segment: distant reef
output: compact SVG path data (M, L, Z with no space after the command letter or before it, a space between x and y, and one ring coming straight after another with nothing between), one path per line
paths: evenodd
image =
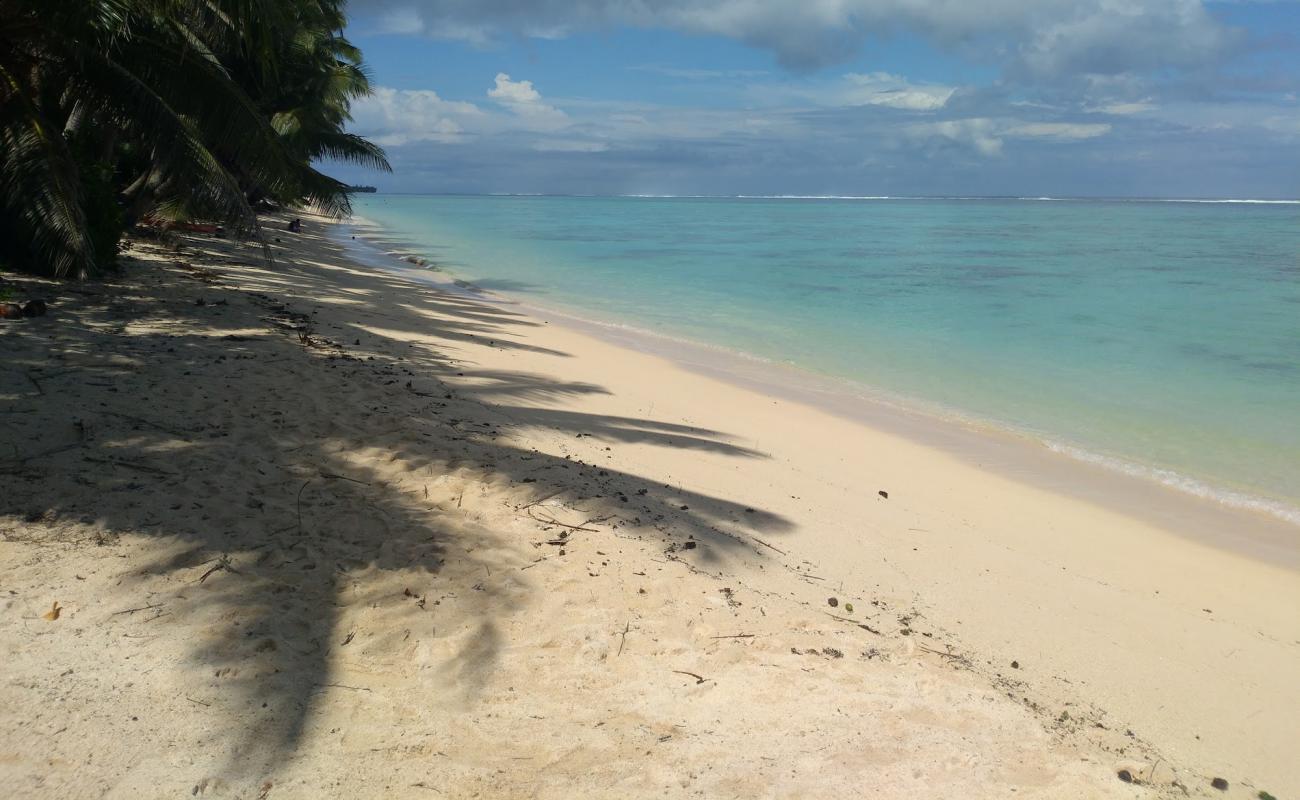
M346 190L349 193L377 193L377 188L373 186L348 186Z

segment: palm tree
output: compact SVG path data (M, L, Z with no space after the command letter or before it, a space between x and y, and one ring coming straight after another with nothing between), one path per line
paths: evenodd
M339 0L0 0L0 262L60 277L89 275L111 264L124 227L146 213L168 219L209 218L223 221L246 233L257 228L249 197L283 203L312 202L338 214L348 210L344 186L311 166L317 158L345 158L386 170L382 150L344 131L351 101L369 90L359 53L340 34L344 21Z
M346 131L352 101L370 94L370 82L359 50L340 34L345 21L338 4L332 0L306 0L299 5L299 15L293 35L281 38L271 52L244 62L241 83L257 102L300 166L299 178L312 200L326 207L346 210L347 195L345 185L317 171L312 164L322 160L348 161L379 170L390 169L381 147Z

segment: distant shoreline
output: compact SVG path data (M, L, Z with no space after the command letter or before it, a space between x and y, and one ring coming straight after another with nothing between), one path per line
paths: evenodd
M359 218L345 225L360 227L356 243L341 238L358 259L414 280L491 301L494 297L535 314L548 315L566 325L632 349L668 358L690 369L768 394L809 404L848 419L899 433L913 439L1046 487L1068 487L1072 493L1160 524L1175 525L1184 535L1300 569L1300 508L1279 500L1220 485L1173 471L1097 452L1049 433L1022 429L935 403L891 393L842 376L825 374L727 347L672 335L624 322L597 320L572 305L540 303L528 296L504 290L485 290L439 266L433 272L372 244L364 229L386 230L380 223ZM1237 531L1230 538L1222 536L1224 529Z
M423 192L376 190L379 194L395 196L462 197L548 197L622 199L761 200L888 201L969 201L1119 203L1184 203L1270 205L1300 205L1300 198L1204 198L1117 196L1028 196L908 195L807 195L785 194L731 195L631 193L621 194L549 193L508 192Z

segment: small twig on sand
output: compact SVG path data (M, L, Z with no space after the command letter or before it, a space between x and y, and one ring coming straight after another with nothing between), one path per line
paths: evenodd
M235 574L240 574L231 565L229 556L224 555L219 558L218 563L205 572L200 578L198 582L202 583L213 573L223 570L231 572Z
M733 635L722 635L709 637L711 639L743 639L754 638L756 634L735 634Z
M156 604L148 604L144 606L122 610L121 611L113 612L112 616L134 613L138 611L154 609L162 606L161 602Z
M366 486L370 486L370 483L338 474L321 471L319 476L326 479L339 479Z
M296 501L297 523L298 531L301 535L302 529L301 500L303 492L314 479L308 479L300 488L297 494Z
M864 623L851 619L843 617L827 612L823 612L828 616L838 621L847 622L876 635L883 635L880 631L869 626Z
M943 657L962 661L966 660L965 656L959 653L941 651L922 645L918 645L918 648L924 651Z
M33 375L24 370L23 373L26 377L33 385L41 396L45 395L43 388Z
M535 520L544 524L555 525L577 531L598 532L598 529L591 528L580 525L573 525L561 522L551 517L539 517L532 512L531 507L527 512L530 517Z
M616 657L621 655L625 645L626 637L630 629L630 621L629 619L625 625L625 628L621 635L620 645Z
M18 465L24 464L28 461L59 453L78 448L84 446L82 441L71 444L58 447L48 450L25 456L18 456L12 460Z
M139 471L168 476L175 476L179 473L177 473L151 466L117 459L106 459L87 455L82 458L90 462L123 467Z
M788 555L786 552L772 545L757 537L752 537L756 542L770 549L783 555Z
M537 559L527 565L520 568L520 572L531 568L548 559L548 556L544 556Z
M104 412L111 416L115 416L133 422L151 427L179 438L189 440L189 436L181 432L143 418L116 412Z
M198 700L188 696L184 697L191 702L207 707L211 707L211 704L203 701Z
M561 489L552 492L525 505L518 508L517 510L525 511L546 501L554 497L565 490Z
M317 688L327 688L325 687L341 688L360 691L372 692L372 689L365 687L355 686L336 683L322 683L317 684Z
M697 685L702 684L707 681L713 680L704 677L692 672L679 670L672 670L672 672L679 674L687 675L696 679Z

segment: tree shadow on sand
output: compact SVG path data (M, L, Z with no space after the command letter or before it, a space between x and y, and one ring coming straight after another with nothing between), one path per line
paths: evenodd
M670 550L692 541L689 559L699 569L717 569L731 552L762 554L749 535L783 532L791 523L763 510L514 443L512 433L535 428L612 444L639 443L747 459L764 457L715 430L545 407L544 403L606 392L601 386L527 373L476 368L459 350L466 341L519 351L541 349L518 337L536 322L503 307L407 283L396 276L338 266L342 248L323 237L314 243L332 256L307 265L282 256L273 269L258 262L256 247L195 238L185 245L228 265L238 289L218 270L201 269L156 245L145 248L161 265L128 265L123 281L70 287L19 281L18 288L51 297L51 317L10 326L0 336L4 386L0 394L0 524L9 529L92 522L96 538L129 531L158 537L158 554L135 573L175 582L164 612L203 623L204 636L192 643L190 667L207 671L250 722L218 733L213 744L230 774L266 774L291 759L310 724L321 693L337 685L331 661L351 639L338 622L344 608L386 607L394 637L410 632L435 604L457 636L444 647L447 687L472 697L505 645L499 621L528 602L517 533L492 530L472 513L485 485L506 494L518 514L557 534L566 528L557 518L571 508L625 535L660 538ZM311 370L307 385L286 385L285 365Z

